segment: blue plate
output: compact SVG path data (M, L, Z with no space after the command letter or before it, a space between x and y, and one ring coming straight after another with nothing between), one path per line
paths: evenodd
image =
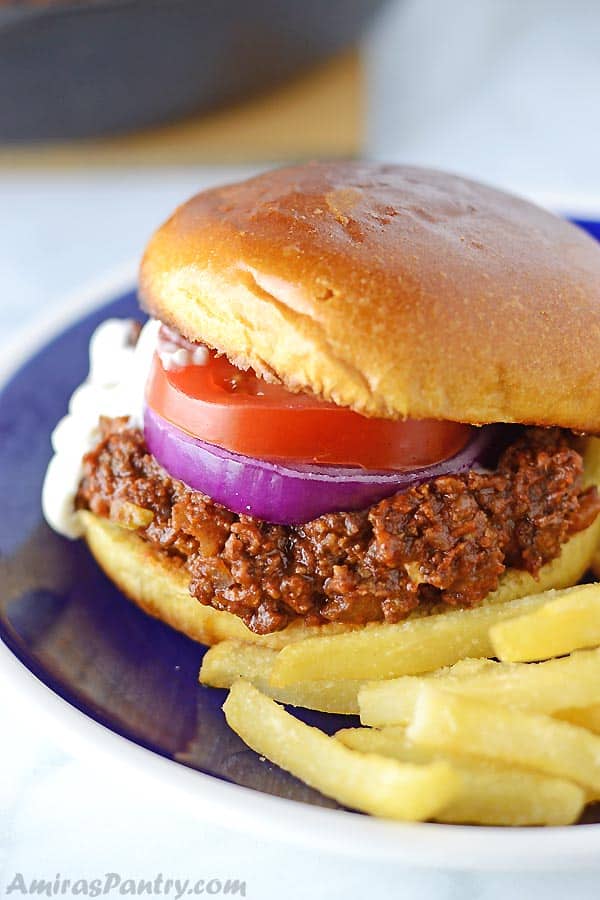
M72 542L57 536L42 519L40 504L42 481L51 454L50 435L57 421L65 414L69 396L87 375L89 338L98 324L109 316L143 318L133 291L88 315L50 342L16 373L0 395L0 637L20 660L50 688L85 713L120 734L164 756L216 777L265 792L325 806L336 805L275 766L263 764L226 725L221 707L227 692L199 686L197 678L204 648L148 616L124 598L99 569L82 541ZM331 732L355 721L349 717L326 715L297 710L304 720Z
M226 692L198 686L197 678L204 648L151 618L123 598L97 566L83 542L69 542L51 531L42 518L40 504L42 481L51 454L50 435L57 421L64 415L70 394L88 373L88 342L96 326L108 316L141 318L135 293L127 293L82 318L41 349L12 378L0 394L0 638L25 666L61 697L103 725L156 753L217 778L270 794L322 806L337 806L275 766L260 761L226 725L221 709ZM295 714L329 732L357 723L353 718L294 710ZM600 221L578 223L600 239Z

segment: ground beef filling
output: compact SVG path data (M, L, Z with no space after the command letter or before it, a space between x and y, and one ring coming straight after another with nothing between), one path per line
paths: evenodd
M279 526L234 513L169 477L148 451L141 431L128 428L122 420L103 420L101 443L84 458L84 472L77 498L77 506L136 530L141 536L187 569L191 577L190 591L201 603L238 615L252 631L262 634L281 629L298 617L310 624L328 622L364 623L374 621L399 622L420 604L475 605L496 587L505 568L514 567L536 574L542 565L558 555L561 545L570 535L589 526L600 510L597 488L582 488L583 461L568 434L559 430L528 429L502 452L495 471L442 477L384 500L362 512L328 514L301 526Z

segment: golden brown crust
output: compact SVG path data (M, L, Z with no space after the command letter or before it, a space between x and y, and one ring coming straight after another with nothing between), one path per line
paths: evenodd
M276 376L292 388L307 389L369 415L431 417L478 423L505 421L553 425L600 433L600 250L594 240L575 227L522 200L462 178L430 170L359 163L325 163L278 170L236 185L205 191L180 207L150 241L141 269L141 295L146 308L193 340L204 340L239 363Z

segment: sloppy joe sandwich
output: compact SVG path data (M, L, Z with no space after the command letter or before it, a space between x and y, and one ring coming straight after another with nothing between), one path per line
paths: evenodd
M47 521L70 538L84 537L100 565L131 600L195 640L210 644L228 637L280 647L299 638L361 629L503 601L577 583L590 563L598 539L600 458L593 436L600 431L600 248L584 232L528 202L460 177L419 168L361 163L327 163L280 169L244 182L204 191L179 208L152 238L142 261L138 288L147 323L109 320L92 337L89 379L74 393L67 416L57 427L43 497Z

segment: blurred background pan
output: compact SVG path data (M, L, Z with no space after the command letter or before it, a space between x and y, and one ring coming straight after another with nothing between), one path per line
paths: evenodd
M129 131L160 123L236 101L285 80L354 42L384 0L73 0L20 0L0 0L0 140L6 142L74 138Z

